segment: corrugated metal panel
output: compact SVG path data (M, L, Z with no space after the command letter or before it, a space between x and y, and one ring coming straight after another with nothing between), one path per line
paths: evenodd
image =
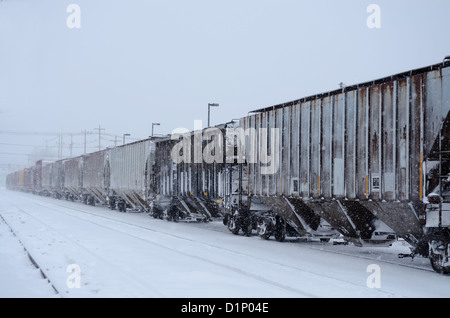
M283 115L281 128L279 125L280 132L280 136L282 143L280 143L281 153L279 158L280 162L280 186L279 195L283 194L287 196L290 195L291 175L291 165L294 163L291 157L292 139L292 135L291 133L292 129L291 125L292 119L292 115L293 107L286 107L279 112Z
M262 152L265 151L267 154L267 148L270 143L268 142L269 134L263 132L267 132L270 112L261 114L260 120L260 129L257 134L259 139L259 146L260 144L259 153L260 155L258 165L260 168L260 190L261 195L269 195L267 175L262 173L263 169L261 168L263 167L262 160L263 156Z
M43 163L42 168L42 189L44 190L51 191L52 186L51 177L53 164L51 163Z
M409 151L410 145L409 140L410 128L409 124L410 112L410 80L409 79L403 79L398 81L397 111L397 126L396 139L397 149L395 149L396 153L396 174L397 196L399 201L404 201L409 199L409 179L410 181L409 172Z
M256 154L256 150L257 142L256 144L255 123L255 116L249 116L240 121L240 128L244 133L244 148L245 156L247 164L247 172L248 176L247 181L247 190L249 194L255 194L254 190L255 188L255 178L256 160L255 158Z
M18 175L18 185L21 189L24 185L24 170L19 170Z
M51 185L52 191L54 191L58 193L62 193L63 189L63 162L64 161L60 160L53 163L51 174Z
M74 194L78 195L81 191L82 183L82 169L83 157L77 157L75 158L68 159L63 162L64 174L64 187L66 188Z
M265 116L264 114L257 114L255 118L255 133L256 139L255 141L257 145L256 147L257 149L257 154L255 168L255 191L254 191L256 195L262 195L262 180L260 156L261 142L260 129L261 127L262 129Z
M388 83L383 86L382 125L382 178L381 182L382 196L383 199L388 201L395 200L395 158L396 140L395 136L396 126L396 99L395 101L396 89L395 82Z
M24 182L25 190L28 191L32 191L33 187L33 169L31 168L25 168L24 171Z
M311 103L311 113L310 146L310 150L311 154L310 161L310 196L314 197L316 198L320 196L320 184L321 150L321 99L317 100L313 100Z
M299 179L300 171L300 111L301 107L300 104L296 104L291 107L291 117L290 115L291 122L291 126L290 137L291 141L290 146L290 170L291 180L289 180L289 189L287 194L298 196L300 189Z
M345 176L344 174L345 182L345 194L346 198L350 199L354 199L356 196L355 178L356 152L356 124L357 126L356 118L357 120L356 114L357 90L353 91L346 92L346 102L345 109L346 107L345 134Z
M310 110L310 102L306 102L301 104L300 132L300 196L307 198L310 196L310 185L309 181L310 169L310 117L311 119Z
M267 131L268 137L267 152L270 157L270 162L266 165L274 168L274 173L268 173L266 177L268 185L268 193L272 196L280 194L280 164L281 160L277 161L274 159L276 154L280 160L282 155L279 145L281 145L282 138L281 133L274 135L274 131L279 130L277 131L281 132L283 120L283 109L280 110L276 110L269 112L269 123Z
M369 183L370 199L377 200L380 198L381 184L381 124L382 112L381 105L382 101L381 94L381 88L378 84L370 89L370 106L369 125L370 129L369 136L369 145L370 149L369 162L370 170Z
M334 112L333 119L334 117L333 126L333 149L332 153L333 159L333 176L332 180L333 188L333 196L337 198L344 197L345 193L344 180L345 169L344 164L344 158L345 150L344 152L345 122L345 94L339 94L334 97L334 106L333 108Z
M332 97L325 97L322 101L322 126L321 124L322 131L321 154L321 160L320 183L321 195L325 198L331 198L332 194L332 184L331 180L332 172L332 144L333 136L332 131L333 125L333 110Z
M105 185L104 179L105 177L104 171L105 169L105 163L107 152L106 150L89 154L84 157L84 162L83 171L84 175L83 182L83 187L86 189L94 188L95 189L103 189Z
M357 140L356 145L356 197L361 200L366 199L368 195L368 182L369 184L368 175L368 107L368 88L363 88L358 91L357 114L356 136Z
M421 173L422 169L421 164L423 157L423 147L422 149L423 140L423 75L416 75L411 78L411 115L410 138L410 158L411 162L410 167L410 190L411 198L422 200L422 189L421 184L423 181L423 176Z
M142 141L115 148L111 149L109 157L111 173L111 189L117 191L133 191L141 193L145 188L145 176L147 160L149 159L150 153L153 143L149 140Z

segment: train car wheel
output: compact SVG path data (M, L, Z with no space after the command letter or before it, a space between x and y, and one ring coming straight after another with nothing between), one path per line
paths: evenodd
M445 251L446 245L444 244L441 249L443 253L435 253L432 248L430 248L429 255L430 262L432 267L434 271L441 274L450 275L450 266L447 265L446 259L448 256L446 258ZM441 246L438 246L435 248L440 249Z
M263 219L258 226L258 235L263 239L267 240L269 239L271 235L271 231L269 230L269 226L267 221L264 219Z
M243 222L248 224L243 224L242 229L245 236L251 236L252 232L252 226L251 222Z
M236 221L235 216L231 216L228 221L228 228L233 234L237 235L239 232L239 227L237 225Z
M277 216L276 220L275 231L274 235L277 242L282 242L285 240L286 236L286 224L284 220Z

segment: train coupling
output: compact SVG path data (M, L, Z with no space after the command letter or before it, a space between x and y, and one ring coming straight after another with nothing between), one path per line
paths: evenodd
M411 257L413 259L415 255L414 253L408 253L410 254L404 253L399 253L398 256L398 258L404 258Z

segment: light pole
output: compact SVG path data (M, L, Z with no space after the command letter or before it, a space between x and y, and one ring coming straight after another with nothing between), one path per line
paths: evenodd
M154 126L160 126L160 123L152 123L152 132L151 136L153 137L154 133Z
M125 143L125 137L128 136L132 136L129 134L123 134L123 146Z
M217 103L208 103L208 124L207 128L208 127L210 126L210 107L217 107L220 105Z

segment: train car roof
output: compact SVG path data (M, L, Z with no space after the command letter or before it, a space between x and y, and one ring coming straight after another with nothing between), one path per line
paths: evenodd
M355 89L368 87L381 84L408 77L420 74L431 71L439 70L450 66L450 56L446 56L443 62L420 68L408 71L385 77L375 80L369 81L354 85L344 87L344 88L335 90L298 99L280 104L275 105L268 107L266 107L251 111L248 113L258 113L265 112L277 109L295 105L301 103L309 101L339 94L344 92L351 91L355 90Z

